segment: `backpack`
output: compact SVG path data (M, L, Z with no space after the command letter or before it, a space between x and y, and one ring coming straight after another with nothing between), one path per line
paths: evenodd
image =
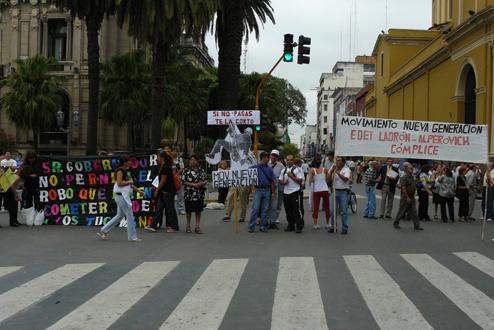
M182 183L181 184L181 179L177 173L176 168L172 170L172 175L174 186L177 192L178 191L179 191L181 187Z

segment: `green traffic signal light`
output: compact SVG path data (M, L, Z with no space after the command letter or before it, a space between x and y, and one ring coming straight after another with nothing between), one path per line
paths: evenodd
M287 62L292 62L293 60L293 53L285 53L284 56L284 61Z
M256 125L255 128L256 131L259 132L261 131L261 126L260 125Z

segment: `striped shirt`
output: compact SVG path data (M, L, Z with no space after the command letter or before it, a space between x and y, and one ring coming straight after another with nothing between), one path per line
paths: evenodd
M372 167L370 167L366 170L365 175L365 184L368 186L374 186L376 183L377 174Z

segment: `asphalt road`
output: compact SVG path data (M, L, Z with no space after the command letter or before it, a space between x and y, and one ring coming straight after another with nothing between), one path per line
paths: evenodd
M281 230L249 234L244 223L239 234L235 234L233 224L221 222L223 211L205 211L203 215L203 235L184 233L185 218L180 216L181 232L175 234L138 232L143 241L139 243L126 242L125 228L114 229L108 242L96 239L96 228L47 226L10 228L5 214L0 214L0 250L0 329L152 329L372 329L376 328L399 329L494 329L494 244L491 240L494 235L494 223L488 223L486 241L480 241L481 223L454 223L428 222L423 224L425 231L416 233L409 222L402 222L402 231L393 229L391 220L368 220L361 218L365 200L359 197L359 213L350 217L350 235L330 234L323 230L313 230L309 214L305 215L306 227L302 234L285 233ZM356 186L357 195L363 195L362 187ZM479 202L476 215L481 215Z

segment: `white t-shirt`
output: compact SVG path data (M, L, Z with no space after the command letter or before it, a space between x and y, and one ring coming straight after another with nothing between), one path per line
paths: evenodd
M302 179L304 179L304 175L301 169L295 166L294 166L290 168L286 168L281 174L279 178L279 180L284 180L282 181L288 180L288 182L284 187L284 194L291 194L300 190L300 184L296 182L291 178L288 176L288 172L291 172L293 169L293 173L297 178Z
M349 189L350 187L350 180L345 181L341 179L339 175L335 174L337 173L335 171L334 176L335 189L339 190L344 189ZM351 170L347 167L345 166L341 169L340 174L346 178L350 179L351 175Z
M309 165L307 163L303 163L301 166L303 173L308 173L309 171Z
M3 167L15 168L17 167L17 163L14 159L6 160L8 159L3 159L2 161L1 159L0 166Z

